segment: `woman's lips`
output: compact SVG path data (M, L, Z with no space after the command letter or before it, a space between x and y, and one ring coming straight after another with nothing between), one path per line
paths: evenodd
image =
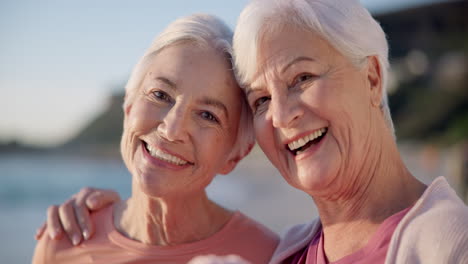
M326 140L328 135L328 133L326 133L321 136L322 137L315 139L319 141L316 141L308 144L310 145L300 151L299 151L294 154L293 152L294 158L297 162L298 161L302 160L310 156L315 154L320 148Z
M194 164L182 158L177 157L162 150L158 148L153 147L146 143L147 142L142 141L142 149L145 156L153 165L160 166L173 169L182 169L192 165Z
M291 142L287 144L286 148L295 156L299 155L304 152L308 150L309 148L319 144L325 136L328 131L328 127L324 127L316 130Z

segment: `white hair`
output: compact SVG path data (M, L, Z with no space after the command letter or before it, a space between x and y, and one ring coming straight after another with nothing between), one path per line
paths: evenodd
M289 24L318 33L336 49L358 67L363 65L367 60L368 56L376 56L380 65L382 80L382 95L381 108L388 126L394 135L394 129L387 98L387 82L389 65L388 58L388 44L384 33L380 25L375 21L367 10L360 4L359 0L252 0L244 9L240 15L235 32L233 42L236 71L236 77L240 85L244 88L249 85L257 70L257 59L260 42L264 35L277 29L280 25Z
M233 32L222 20L214 16L206 14L196 14L186 17L180 18L173 22L160 34L154 40L143 56L135 66L125 87L126 93L124 103L124 108L131 105L151 64L156 55L165 48L185 42L197 45L202 47L213 48L214 52L218 51L225 55L232 69L232 40ZM252 123L252 117L250 109L242 93L242 97L241 112L237 134L237 138L232 151L230 158L239 160L248 154L255 142ZM232 73L234 78L234 71Z

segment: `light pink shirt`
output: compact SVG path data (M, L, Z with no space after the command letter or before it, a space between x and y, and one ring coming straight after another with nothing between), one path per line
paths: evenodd
M41 238L37 245L33 259L33 264L48 263L46 264L57 263L79 264L86 263L171 263L186 263L197 255L205 255L210 254L221 255L236 254L253 263L268 263L268 262L278 243L277 235L262 225L249 218L240 212L236 212L225 226L213 236L203 240L191 243L174 246L159 246L147 245L128 238L119 233L114 227L112 218L113 210L111 206L92 214L92 220L96 227L96 232L92 238L78 246L73 247L68 239L52 240L46 235Z

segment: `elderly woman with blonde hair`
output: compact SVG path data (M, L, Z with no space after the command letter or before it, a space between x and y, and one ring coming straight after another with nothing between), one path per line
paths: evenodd
M238 21L233 41L237 79L244 91L253 114L254 129L258 143L268 158L290 185L308 194L318 209L319 217L309 223L292 227L281 240L269 263L340 263L468 263L468 209L442 176L427 185L423 184L406 167L398 151L386 93L389 66L387 41L383 30L358 0L252 0L242 12ZM236 263L232 256L226 259L205 256L197 259L192 263Z
M97 227L94 236L75 247L82 238L74 235L71 240L54 240L45 235L38 242L32 263L187 263L193 256L210 254L223 255L232 253L254 263L267 263L278 242L277 235L265 227L237 211L232 212L211 201L204 190L218 173L228 174L250 150L254 142L250 121L250 111L234 78L231 61L231 44L232 34L229 28L217 18L207 15L195 15L177 20L158 36L135 68L127 84L124 108L124 125L121 147L123 159L132 176L132 197L92 214L89 220ZM73 209L69 202L59 208L51 207L52 213L63 215ZM90 238L88 231L83 236Z

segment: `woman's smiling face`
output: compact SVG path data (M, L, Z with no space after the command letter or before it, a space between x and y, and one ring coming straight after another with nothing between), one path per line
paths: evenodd
M257 73L246 91L249 104L254 114L254 124L257 141L269 159L291 185L310 194L317 194L333 183L351 181L339 176L357 169L360 158L365 154L365 142L371 127L372 99L375 91L371 89L368 79L367 67L358 68L317 34L287 25L282 29L268 34L260 41Z
M135 181L146 194L154 196L180 195L184 192L194 192L203 190L217 173L226 173L235 167L235 161L228 160L232 148L235 143L241 107L241 92L232 75L229 62L222 53L208 47L202 47L189 43L183 43L166 47L154 57L134 100L125 110L124 131L121 144L123 158Z

